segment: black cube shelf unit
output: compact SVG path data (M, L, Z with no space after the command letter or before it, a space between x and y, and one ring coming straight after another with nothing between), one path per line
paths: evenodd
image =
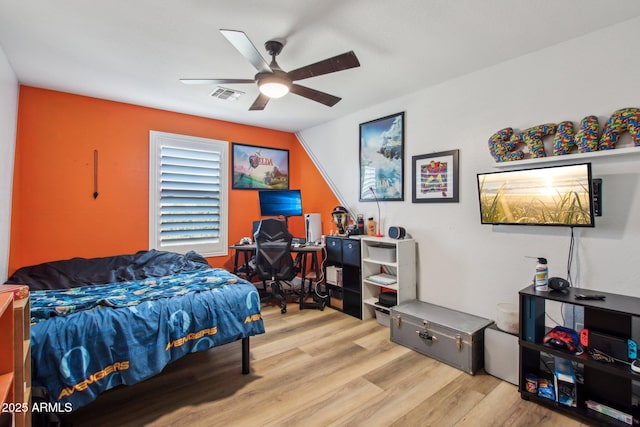
M345 313L360 319L362 318L361 294L361 246L359 238L354 238L335 236L326 236L326 243L327 256L326 260L325 269L335 268L340 270L340 278L332 283L325 271L325 276L328 290L330 297L329 305L333 308L343 311Z
M550 301L584 307L584 328L624 339L630 339L640 331L633 331L633 324L638 322L640 315L640 298L577 288L569 288L566 293L556 291L544 292L536 291L533 285L519 291L520 315L519 352L520 358L519 391L523 399L539 403L593 424L624 426L628 424L588 408L586 402L590 400L610 407L624 413L638 417L638 396L633 396L634 382L636 387L640 387L640 374L633 372L629 364L618 362L610 363L594 360L586 350L581 354L574 354L564 350L550 347L543 344L544 335L551 328L545 327L546 302ZM568 406L527 391L526 382L527 375L534 374L540 378L553 379L553 366L549 367L557 357L571 362L577 377L575 386L576 394L576 407ZM605 295L605 300L579 300L574 297L580 293Z

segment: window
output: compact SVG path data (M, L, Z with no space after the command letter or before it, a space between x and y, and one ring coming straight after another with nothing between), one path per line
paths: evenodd
M149 219L149 247L155 249L184 253L193 250L204 256L227 256L228 200L227 182L228 142L152 131L150 135Z

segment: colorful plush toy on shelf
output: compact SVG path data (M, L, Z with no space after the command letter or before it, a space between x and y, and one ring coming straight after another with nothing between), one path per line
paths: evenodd
M498 162L523 160L526 156L522 148L527 147L529 154L528 158L538 158L547 156L544 146L544 138L554 134L552 156L559 156L569 154L573 152L582 153L603 150L614 149L621 135L627 131L630 135L635 146L640 146L640 108L624 108L614 112L605 124L601 138L599 138L599 122L597 116L588 116L582 119L579 130L574 135L574 124L569 121L564 121L557 124L551 123L535 126L516 133L511 127L499 130L490 137L488 143L491 155Z
M614 112L605 125L604 131L599 143L598 148L600 150L614 149L620 135L625 132L629 132L633 140L635 146L640 146L640 109L636 108L625 108Z

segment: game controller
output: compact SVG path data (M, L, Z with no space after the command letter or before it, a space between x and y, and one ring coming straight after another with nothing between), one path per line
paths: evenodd
M628 358L631 359L637 359L637 351L638 349L637 344L634 340L630 339L628 341Z
M572 329L560 326L556 326L544 336L543 343L549 346L570 351L571 353L578 351L578 334Z
M587 348L588 346L588 329L582 329L580 332L580 342L583 347Z

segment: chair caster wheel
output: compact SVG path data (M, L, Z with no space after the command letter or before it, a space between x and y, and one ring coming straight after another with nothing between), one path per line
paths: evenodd
M281 307L281 313L284 314L288 311L287 310L286 307Z

